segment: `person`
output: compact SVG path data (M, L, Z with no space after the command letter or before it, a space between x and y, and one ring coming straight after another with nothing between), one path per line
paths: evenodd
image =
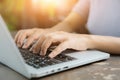
M113 54L120 54L120 12L120 0L79 0L67 18L66 17L63 21L56 25L51 28L43 29L33 28L35 29L20 30L15 37L15 41L18 47L27 48L35 41L37 42L30 48L30 51L33 51L33 53L40 53L40 55L46 55L46 53L49 47L51 47L51 45L57 45L55 49L49 54L49 57L53 58L59 54L63 51L67 49L72 49L82 51L87 50L91 49L90 50L94 49L106 52ZM27 39L25 43L24 42L25 39Z

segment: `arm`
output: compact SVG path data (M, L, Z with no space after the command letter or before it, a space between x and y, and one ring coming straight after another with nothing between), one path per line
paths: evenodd
M50 43L54 43L54 41L58 42L56 41L60 42L59 46L52 51L49 56L52 58L59 54L63 51L67 49L72 49L82 51L90 49L95 50L93 49L98 50L105 52L107 52L111 54L120 54L120 48L119 50L120 46L120 38L107 36L90 35L82 34L73 34L67 33L61 32L63 33L56 33L48 36L52 36L51 37L51 41ZM48 46L51 46L46 43L48 42L44 42L47 44L43 44L42 48L40 49L44 52L41 53L46 54L46 49L47 51ZM58 35L60 39L57 39ZM57 38L55 35L55 34L57 34ZM52 37L53 36L54 34L54 37Z
M87 18L84 18L79 14L75 12L71 12L69 16L63 21L60 23L56 25L52 28L51 27L51 31L59 31L72 32L78 32L78 29L80 33L84 33L84 34L88 33L87 29L84 27L87 21Z
M84 27L87 21L88 14L89 8L89 0L80 0L73 11L71 12L67 18L58 24L51 28L47 29L34 29L20 30L15 37L15 41L18 46L21 47L22 47L22 46L24 43L23 49L24 48L28 48L33 42L33 41L37 41L39 38L39 37L43 38L42 42L43 42L46 35L47 34L52 33L50 32L60 31L71 32L75 32L79 31L80 33L84 33L84 34L88 33L86 28ZM25 45L24 42L25 39L27 39L27 42L26 40Z
M41 44L41 40L39 40L37 44L32 48L32 50L34 53L38 53L39 51L39 47L41 47L41 51L40 54L42 55L46 55L46 53L48 49L51 45L55 43L59 43L59 45L50 53L49 57L53 58L54 57L59 54L63 51L67 49L72 49L80 51L89 50L89 49L92 50L98 50L106 52L113 54L120 54L120 48L119 50L120 44L120 38L107 36L90 35L82 34L77 34L62 32L53 32L55 33L51 33L47 35L46 36L46 37L42 45Z
M16 42L18 47L21 47L22 46L25 39L27 38L26 44L22 47L25 48L27 48L31 45L33 41L35 41L39 39L39 37L45 37L46 34L57 31L73 32L77 32L77 30L80 30L81 33L87 34L88 33L86 28L84 26L87 20L88 19L86 19L82 17L77 13L75 12L71 12L69 16L64 20L60 23L51 28L45 29L34 29L20 30L15 37L15 42Z
M57 25L52 28L51 29L51 30L58 31L74 32L78 32L86 34L87 33L88 33L87 29L85 27L86 22L87 23L89 12L90 4L90 0L79 0L75 6L72 11L67 18Z
M120 38L107 36L103 36L91 35L90 40L91 38L92 43L91 44L93 45L92 48L95 49L99 50L113 54L120 54Z

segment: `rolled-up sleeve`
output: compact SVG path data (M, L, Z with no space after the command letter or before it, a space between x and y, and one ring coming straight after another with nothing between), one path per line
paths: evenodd
M79 0L78 2L74 7L72 11L77 13L81 15L82 17L87 18L88 18L90 5L90 0Z

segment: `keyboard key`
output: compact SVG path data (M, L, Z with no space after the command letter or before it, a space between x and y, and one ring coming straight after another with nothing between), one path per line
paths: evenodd
M38 69L39 68L40 68L52 65L58 64L64 62L71 61L75 59L76 58L73 58L69 56L67 56L63 54L61 54L56 57L52 59L47 56L49 54L48 52L47 55L45 56L40 56L39 54L35 54L26 49L23 49L19 48L20 51L25 61L28 65L33 66L33 67ZM49 52L51 51L47 51Z

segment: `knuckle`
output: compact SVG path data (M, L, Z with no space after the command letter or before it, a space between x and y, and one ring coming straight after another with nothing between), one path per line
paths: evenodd
M41 37L46 38L48 37L48 35L42 34Z
M27 31L23 30L18 31L21 33L25 33Z
M33 35L29 36L29 40L30 38L31 40L37 37L35 36L37 35Z
M63 31L57 31L56 34L63 34L65 32Z
M48 36L48 40L49 38L50 40L55 38L52 36Z
M47 34L49 35L45 35L45 38L47 38L51 39L52 38L51 34Z
M26 43L23 44L26 46L30 45L29 44L28 40Z
M24 30L20 30L20 31L17 32L20 33Z
M58 33L65 33L63 31L59 31Z

